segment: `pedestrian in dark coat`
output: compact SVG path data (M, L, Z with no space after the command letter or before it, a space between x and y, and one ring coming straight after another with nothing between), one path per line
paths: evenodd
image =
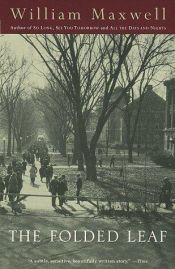
M110 161L110 167L114 167L115 163L115 158L113 154Z
M5 195L3 195L5 187L5 185L2 179L2 177L0 177L0 201L3 201L3 196Z
M41 182L43 182L43 178L46 177L46 168L43 164L39 170L40 178L41 178Z
M17 176L15 172L14 171L10 177L8 187L8 191L9 201L12 202L14 201L17 195L19 189L18 186Z
M10 174L11 175L13 171L13 168L11 163L10 162L7 168L7 174Z
M77 175L76 186L76 190L77 188L76 192L77 200L77 204L80 204L80 202L79 198L80 192L82 188L82 179L80 174Z
M22 171L23 175L25 175L27 164L28 163L24 160L22 163Z
M50 162L50 158L49 155L46 155L44 159L44 166L48 166Z
M16 173L17 177L18 187L18 194L20 194L21 191L23 187L23 184L22 173L19 169ZM17 197L17 199L19 199L19 195Z
M49 191L51 192L52 196L52 205L55 209L56 205L56 197L58 190L58 177L56 176L53 177L55 178L51 180L49 187Z
M64 198L65 193L68 189L67 186L67 182L65 178L65 175L62 175L60 179L59 177L58 185L58 189L59 201L59 205L62 206L65 201L65 196Z
M12 162L12 167L15 172L15 170L17 161L15 160L17 159L13 159Z
M49 185L51 180L53 176L53 166L50 164L51 165L47 166L45 171L46 173L46 187L49 188Z
M10 181L11 174L7 174L4 179L5 187L6 191L5 189L5 200L8 193L9 179Z
M172 185L168 178L166 176L163 181L163 184L160 195L160 200L159 207L161 203L165 203L166 207L166 209L168 209L172 206L171 197Z

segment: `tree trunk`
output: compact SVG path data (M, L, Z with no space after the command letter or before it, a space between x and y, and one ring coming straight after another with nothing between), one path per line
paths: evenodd
M96 181L97 179L96 164L96 159L95 152L87 152L87 154L85 154L86 171L86 174L87 180Z
M12 128L11 123L9 120L8 127L8 139L7 152L7 156L11 156L11 144L12 140L11 142L12 136Z
M108 118L106 129L106 156L108 156L109 144L109 120Z
M78 156L78 147L79 149L78 145L79 141L78 142L78 137L77 132L75 132L74 137L74 143L73 152L72 161L72 165L76 165L77 164Z
M17 140L17 152L20 153L22 152L22 147L21 142L22 144L21 140Z
M14 154L15 150L15 136L13 131L13 137L12 150L12 154Z
M63 157L66 157L66 142L64 138L63 140L62 149L62 153Z
M65 156L66 158L66 139L62 137L59 137L59 148L60 152L64 158Z
M133 145L130 143L128 146L128 163L133 163Z
M82 152L79 150L78 155L78 171L84 171L84 161Z
M86 178L89 180L93 180L93 181L97 180L96 165L95 146L95 145L89 149L88 144L87 135L86 130L85 121L83 117L82 112L81 110L78 110L77 117L77 123L79 138L79 142L80 148L83 153L85 161L86 169Z
M80 140L77 132L75 132L74 137L74 146L72 160L72 165L76 165L78 161L78 171L84 171L84 165L83 154L81 150L80 144Z

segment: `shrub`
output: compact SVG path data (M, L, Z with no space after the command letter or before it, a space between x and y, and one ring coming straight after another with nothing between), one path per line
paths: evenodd
M156 149L157 150L153 149L155 150L151 150L149 155L150 155L151 160L158 165L160 165L164 167L175 168L175 158L168 152L162 150Z

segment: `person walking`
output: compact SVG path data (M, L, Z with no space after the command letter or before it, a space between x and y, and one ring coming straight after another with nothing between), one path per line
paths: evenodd
M51 164L47 166L46 169L46 187L49 188L50 182L53 176L53 168L52 164Z
M14 172L16 168L16 163L17 163L16 159L13 159L12 162L12 166Z
M64 196L66 191L68 190L66 181L65 180L65 175L62 175L60 179L59 177L58 185L59 205L59 206L63 207L62 206L65 201L65 197Z
M7 174L10 174L11 175L13 171L13 168L11 163L10 162L7 168Z
M51 192L52 196L52 207L56 208L54 207L56 207L56 197L58 190L58 178L56 174L53 179L51 181L49 187L49 192Z
M171 199L172 185L170 181L169 182L169 178L165 177L163 181L163 185L161 191L159 201L159 205L160 207L161 203L165 203L166 207L166 209L170 209L170 208L172 205Z
M8 193L9 179L10 181L11 174L7 174L4 179L5 187L5 201Z
M22 171L23 175L25 175L27 164L27 163L24 159L22 162Z
M23 171L19 169L16 173L17 177L18 187L18 193L17 200L19 200L21 189L22 191L23 185L22 172Z
M40 177L42 184L43 182L43 178L46 177L46 167L43 165L41 165L41 168L39 170Z
M82 188L82 179L80 174L77 175L76 186L76 190L77 188L76 192L77 200L77 204L80 204L80 202L79 198L80 192Z
M15 199L17 196L19 190L18 185L17 176L15 172L14 171L10 177L8 187L8 194L9 200L11 204L12 212L14 212L16 215Z
M110 168L113 167L114 167L115 163L115 158L113 154L110 161Z
M14 171L10 177L8 185L8 191L9 201L12 202L14 201L17 195L18 191L18 185L17 176L15 172Z
M32 186L34 186L35 180L37 173L37 169L33 163L30 170L30 177Z
M1 176L0 177L0 202L3 201L4 192L5 188L5 185Z

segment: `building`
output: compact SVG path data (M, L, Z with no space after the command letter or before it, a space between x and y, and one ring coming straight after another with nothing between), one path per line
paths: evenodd
M164 131L165 107L165 100L157 94L152 90L152 86L149 86L146 92L143 100L141 106L141 111L140 111L136 130L134 143L134 147L149 148L156 144L159 147L163 147L164 136L163 129ZM111 114L109 119L105 125L101 134L99 141L99 143L105 146L108 144L112 147L117 146L127 146L127 133L128 131L126 127L125 116L126 97L129 96L125 96L120 103L116 108ZM131 125L130 130L133 131L134 125L135 120L137 116L138 107L140 102L140 98L136 98L132 103L129 103L129 110L131 115ZM90 138L90 133L93 133L96 123L97 116L97 112L93 112L90 122L88 130L88 134ZM116 92L120 92L121 89ZM113 98L117 98L114 95Z
M134 143L137 147L147 148L151 148L154 146L156 146L163 149L164 134L163 132L165 124L164 116L165 114L165 100L153 91L151 85L150 85L147 90L145 94L144 98L141 104L141 110L139 114L138 124L137 125ZM132 124L134 124L135 119L138 108L139 103L141 98L137 98L132 104L133 116L133 122L131 121Z
M169 152L175 157L175 78L164 82L164 84L166 87L166 100L165 119L164 140L164 150L165 150Z

